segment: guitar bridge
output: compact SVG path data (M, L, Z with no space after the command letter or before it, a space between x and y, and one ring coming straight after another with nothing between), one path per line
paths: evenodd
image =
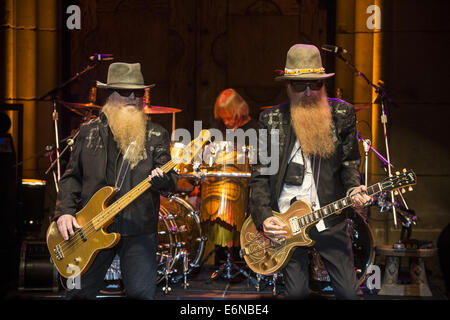
M60 245L56 245L53 250L55 254L57 260L59 261L63 259L64 257L64 255Z

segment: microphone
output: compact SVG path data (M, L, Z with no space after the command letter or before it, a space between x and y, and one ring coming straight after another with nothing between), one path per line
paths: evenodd
M332 45L331 45L326 44L322 45L321 49L325 51L331 52L335 54L347 53L347 50L341 47Z
M106 61L113 60L113 54L108 54L94 53L94 55L90 57L89 56L89 60L94 61Z

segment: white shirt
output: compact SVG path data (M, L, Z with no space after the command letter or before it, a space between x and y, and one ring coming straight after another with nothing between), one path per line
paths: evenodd
M314 179L310 158L308 157L304 160L306 161L304 175L303 183L299 186L284 184L283 188L278 201L278 205L281 213L285 213L290 207L291 201L294 197L298 200L302 200L309 203L314 211L320 208L320 205L315 184ZM289 163L292 161L300 164L304 164L300 146L298 140L297 140L291 153Z

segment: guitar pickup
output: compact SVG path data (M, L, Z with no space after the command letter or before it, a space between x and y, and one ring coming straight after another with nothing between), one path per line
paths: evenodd
M296 217L292 217L294 218L289 219L289 221L293 235L295 235L301 231L301 228L298 219Z
M82 229L79 229L80 238L81 238L83 242L86 242L87 240L84 233L83 233Z

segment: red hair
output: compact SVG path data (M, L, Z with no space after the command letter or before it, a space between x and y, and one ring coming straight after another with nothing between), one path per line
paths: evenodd
M232 88L229 88L222 91L217 98L214 107L214 116L216 119L220 118L220 113L223 109L231 112L231 113L236 119L238 126L246 122L249 118L249 109L248 105L244 99Z

